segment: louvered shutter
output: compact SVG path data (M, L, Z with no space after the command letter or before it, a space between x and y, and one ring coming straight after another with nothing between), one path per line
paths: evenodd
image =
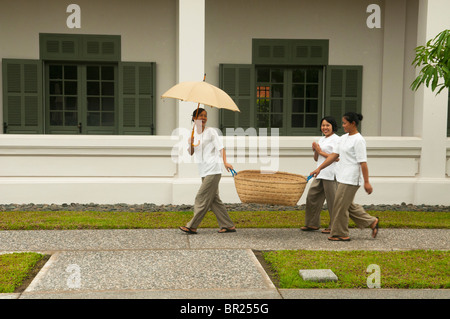
M121 40L120 36L112 36L102 35L98 36L92 35L83 35L82 42L82 58L86 60L93 61L119 61L121 57Z
M258 65L266 65L270 64L275 65L327 65L328 61L329 41L320 39L310 39L306 40L298 39L253 39L252 44L252 63Z
M228 110L220 110L220 127L224 134L226 128L241 128L245 129L255 126L255 70L254 65L248 64L220 64L220 88L230 95L240 110L240 112L235 112Z
M253 43L252 53L253 57L252 62L255 64L288 64L292 58L291 49L291 42L287 40L271 39L253 39Z
M138 135L146 135L155 134L155 63L151 62L123 62L119 64L120 80L120 87L119 108L120 112L119 123L119 134Z
M30 134L34 133L39 134L43 133L42 84L42 63L37 60L28 60L2 59L3 87L3 117L4 121L3 126L4 133L21 134L21 133Z
M326 91L325 116L330 115L334 117L339 124L343 114L351 111L361 113L362 103L362 66L328 66L326 76ZM339 126L338 134L344 134L343 129Z
M42 60L63 61L104 61L117 62L121 60L121 37L117 35L96 35L74 34L40 34L40 57Z
M81 35L61 34L39 34L40 46L40 59L45 60L51 60L55 61L60 60L64 60L68 61L75 60L79 60L81 53Z

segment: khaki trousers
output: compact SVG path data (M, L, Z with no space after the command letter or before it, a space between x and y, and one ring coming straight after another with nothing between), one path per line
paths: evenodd
M186 227L197 229L209 209L211 209L215 215L220 228L232 228L234 225L224 205L219 196L218 188L219 182L221 178L221 174L214 175L209 175L203 178L201 186L195 198L194 211L194 216L188 223Z
M337 182L333 180L314 179L309 189L306 201L305 214L305 225L312 227L320 227L320 214L323 208L324 201L326 200L330 217L330 225L334 214L333 211L333 207L334 203L336 190L337 186Z
M349 235L348 223L350 218L353 220L358 228L362 228L369 227L376 219L376 218L368 214L363 207L353 202L356 193L360 186L338 183L333 207L334 211L334 217L331 224L331 236L340 237L348 237Z

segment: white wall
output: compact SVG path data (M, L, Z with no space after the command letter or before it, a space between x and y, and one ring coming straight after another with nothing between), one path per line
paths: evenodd
M39 59L39 33L59 33L120 35L122 46L122 61L157 62L156 89L157 93L156 130L157 135L170 135L176 126L176 117L175 100L163 100L159 98L165 91L176 83L176 6L177 0L158 1L132 0L126 2L119 0L98 0L94 1L84 0L71 1L51 0L0 0L0 58ZM66 20L69 15L66 11L67 7L71 2L79 5L81 9L81 29L69 29L66 24ZM2 103L2 90L0 90L0 103ZM2 87L2 80L0 75L0 87ZM3 115L0 111L1 124Z
M415 95L408 90L415 73L408 63L418 39L424 37L431 30L417 30L418 22L425 24L434 18L427 15L428 0L407 0L404 18L399 26L406 31L390 38L384 35L397 26L393 6L385 5L387 0L328 0L306 1L233 0L223 1L205 0L204 31L205 47L196 47L204 57L204 66L208 82L218 85L218 67L220 63L251 63L251 38L321 38L330 40L330 64L364 65L363 92L363 133L367 140L369 160L369 170L374 191L369 197L360 189L355 200L362 204L389 204L393 203L436 204L450 205L450 184L448 176L450 172L450 139L440 137L438 146L430 142L434 126L423 117L422 109L435 99L423 92ZM192 203L200 183L194 163L178 164L172 160L172 152L177 140L171 138L172 131L182 122L176 101L157 99L157 136L112 136L0 135L0 203L120 203L140 203L173 204ZM157 94L160 95L179 80L180 72L190 63L177 58L180 50L178 0L164 1L131 0L126 3L120 0L98 1L78 0L82 13L82 28L73 30L66 27L66 8L70 1L48 0L27 1L23 0L0 0L0 58L39 59L39 33L121 34L123 61L157 61ZM279 157L269 157L279 170L306 175L315 167L311 153L311 142L318 137L281 137L278 141ZM366 25L366 7L373 3L380 4L383 16L390 9L388 28L368 29ZM381 124L383 100L388 104L390 95L396 97L395 112L403 115L398 127L393 123ZM219 189L224 202L240 202L231 175L225 172ZM389 53L395 53L396 78L403 78L403 83L383 86L383 79L389 78ZM246 157L241 164L236 157L234 164L236 170L255 169L268 164L258 157L254 164ZM227 137L225 141L228 153L236 155L242 150L248 156L251 150L248 144L233 151L238 142L237 138ZM443 154L437 162L427 155L429 146ZM218 118L216 110L209 112L209 125L218 126ZM430 178L426 171L440 172L438 178ZM400 50L395 45L397 39L404 42ZM197 60L194 72L203 68ZM448 2L440 0L440 6L448 6ZM398 135L400 131L405 137L392 137L387 135ZM422 127L428 127L426 140ZM192 0L203 6L203 0ZM298 203L304 203L305 194ZM437 114L446 114L443 109ZM439 6L432 6L437 12ZM390 109L384 104L385 111Z
M157 136L130 137L126 136L99 136L95 137L81 136L45 136L1 135L0 143L0 203L88 203L111 204L118 203L193 204L194 198L200 184L200 178L176 178L178 167L176 159L173 155L180 142L176 138ZM374 188L373 194L367 195L362 188L358 191L355 201L362 204L398 204L402 202L417 204L450 205L449 192L449 183L442 181L433 184L442 191L430 193L426 197L418 193L419 173L420 155L423 147L421 138L397 138L367 137L369 170L371 182ZM238 172L247 169L272 169L305 175L315 169L315 163L312 158L311 143L312 137L282 137L278 139L264 141L260 139L255 146L250 138L224 137L224 143L228 151L228 159ZM227 203L240 202L231 174L224 171L220 187L221 199ZM305 203L307 189L298 204ZM447 163L450 162L450 152L447 153ZM192 167L196 172L196 166L193 162ZM450 141L446 148L450 149ZM268 154L264 158L261 154Z

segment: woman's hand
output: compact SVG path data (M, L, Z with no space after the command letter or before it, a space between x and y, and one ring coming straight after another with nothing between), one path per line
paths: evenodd
M319 144L315 142L312 143L312 148L315 152L319 153L321 152L321 148Z
M370 195L373 191L373 189L370 183L369 182L365 182L364 184L364 188L366 192Z
M311 175L309 176L313 175L315 178L320 172L322 170L318 168L309 174Z
M232 169L233 169L233 166L230 164L226 162L225 161L224 165L228 172Z

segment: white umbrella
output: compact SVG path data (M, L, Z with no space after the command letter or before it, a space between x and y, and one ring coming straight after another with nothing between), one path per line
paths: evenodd
M188 81L179 83L168 90L160 97L163 98L173 98L185 101L198 103L197 110L197 117L198 115L199 104L203 104L212 107L240 112L239 109L232 99L226 92L215 86L205 82L206 74L202 82ZM199 146L193 144L194 131L195 125L194 125L191 138L193 146Z
M221 108L240 112L238 107L227 93L219 88L204 81L200 82L191 82L182 82L172 87L161 96L163 98L175 98L184 101L193 102L221 109Z

